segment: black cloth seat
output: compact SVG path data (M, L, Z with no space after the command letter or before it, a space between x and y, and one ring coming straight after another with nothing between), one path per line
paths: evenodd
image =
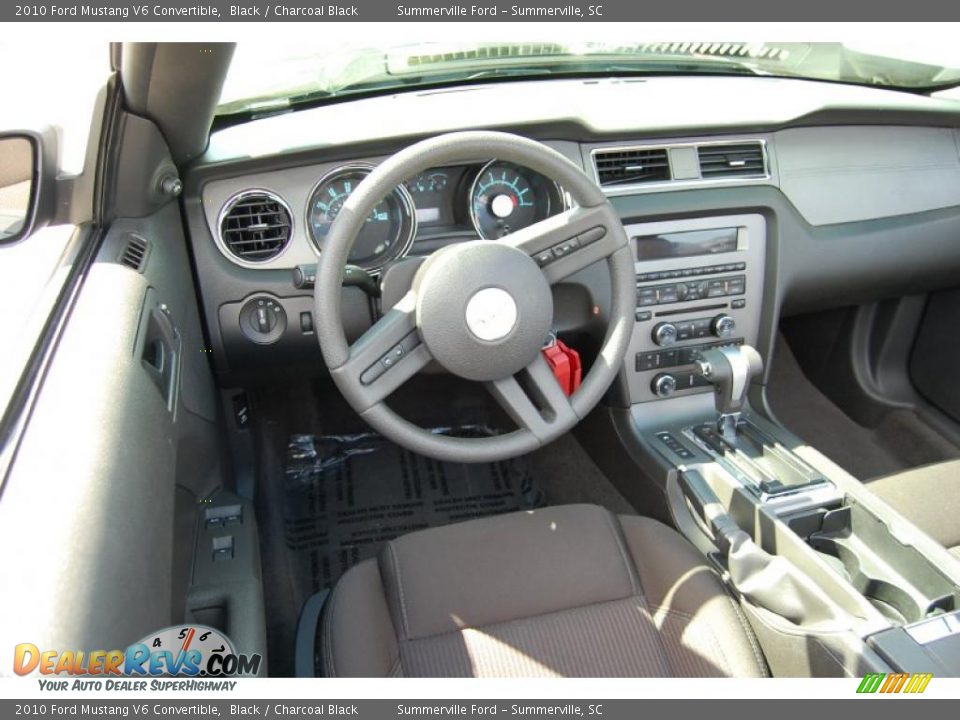
M326 676L491 677L575 676L584 677L699 676L763 676L767 666L749 627L717 576L693 547L675 531L649 518L616 516L594 505L570 505L492 517L412 533L388 543L378 557L358 564L343 576L327 601L320 628L321 670Z

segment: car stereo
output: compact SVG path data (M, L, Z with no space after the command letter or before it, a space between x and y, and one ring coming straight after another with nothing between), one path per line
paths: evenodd
M666 399L673 396L710 391L708 385L691 371L691 366L699 350L730 344L756 344L762 299L766 233L766 226L763 216L750 214L624 225L635 254L636 282L635 325L625 368L632 403Z

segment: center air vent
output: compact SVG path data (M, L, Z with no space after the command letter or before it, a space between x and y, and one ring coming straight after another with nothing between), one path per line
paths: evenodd
M758 142L702 145L698 147L698 153L701 175L703 179L733 177L755 177L767 175L762 144Z
M610 186L663 181L669 181L671 177L666 148L637 148L633 149L601 150L595 152L594 157L599 185Z
M221 212L220 236L226 250L239 259L250 262L265 262L279 255L286 248L292 233L292 223L290 210L279 197L266 191L249 191L240 194L229 201Z

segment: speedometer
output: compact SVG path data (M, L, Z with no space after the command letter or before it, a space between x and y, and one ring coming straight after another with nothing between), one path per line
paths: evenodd
M408 250L413 241L416 229L416 221L410 194L404 186L398 186L377 205L367 218L351 249L348 261L369 271L379 270L388 262L401 256ZM311 237L318 250L322 252L324 240L347 199L373 168L365 165L351 165L338 168L324 176L315 187L309 199L307 223Z
M563 194L556 183L529 169L510 163L493 160L484 166L474 180L470 194L470 216L477 233L485 239L496 239L531 225L561 211L564 207Z

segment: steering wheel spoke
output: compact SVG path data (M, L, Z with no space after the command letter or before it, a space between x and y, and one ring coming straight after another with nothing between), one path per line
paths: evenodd
M595 207L576 207L511 234L499 241L521 250L532 257L541 268L549 283L554 284L587 267L610 256L623 246L623 232L613 232L611 222L620 222L613 214L608 204Z
M556 427L571 427L578 419L570 400L563 391L542 354L538 353L535 360L516 375L486 383L488 389L500 405L520 427L530 431L543 443L557 436Z
M383 400L428 364L432 359L428 350L419 337L415 320L415 294L411 291L350 347L347 361L333 372L345 375L353 381L364 409Z

